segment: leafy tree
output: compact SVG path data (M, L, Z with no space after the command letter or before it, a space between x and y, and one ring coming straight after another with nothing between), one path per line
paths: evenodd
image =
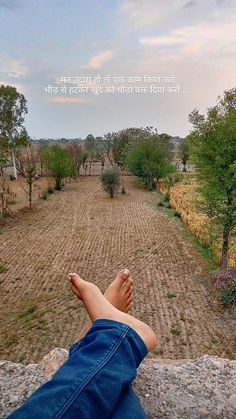
M62 182L63 178L75 175L74 174L74 169L73 164L67 151L58 145L54 145L45 150L44 155L44 162L49 172L55 180L56 186L56 190L62 190Z
M111 198L113 198L116 191L117 192L118 191L120 183L120 180L119 175L117 171L113 169L108 169L110 170L105 171L102 173L100 178L105 192L109 193Z
M131 147L127 155L126 159L126 163L129 171L141 179L147 186L150 191L154 187L155 180L165 177L169 174L174 171L174 167L171 164L171 155L168 148L166 146L159 138L160 137L156 134L146 137L142 137L137 140Z
M7 151L11 154L12 162L14 169L14 175L17 179L17 174L15 162L15 153L17 149L23 145L27 145L28 141L28 136L26 130L23 126L25 116L28 112L27 109L26 100L23 94L21 94L17 91L15 87L1 85L0 88L0 148L1 148Z
M69 154L74 167L74 169L76 176L79 176L80 170L80 168L82 164L84 156L83 152L83 148L82 145L76 142L72 144L70 144L67 146L67 150Z
M0 155L0 176L4 176L3 170L6 166L7 167L11 166L11 162L5 157L6 156Z
M218 97L216 106L209 108L207 112L206 116L200 114L196 109L189 115L189 119L193 126L193 130L189 136L192 159L195 165L200 188L204 201L204 207L208 214L214 221L218 223L222 236L222 253L221 268L227 269L228 263L229 237L236 225L236 88L224 92L223 98Z
M40 158L39 154L40 154L39 148L30 144L28 146L17 150L16 159L16 163L17 169L20 174L26 178L27 187L23 187L28 199L30 208L32 208L33 194L33 183L35 179L37 168L40 162Z
M186 137L183 141L183 142L180 143L178 153L183 165L183 172L185 172L187 171L186 168L187 161L189 160L189 145L187 140Z

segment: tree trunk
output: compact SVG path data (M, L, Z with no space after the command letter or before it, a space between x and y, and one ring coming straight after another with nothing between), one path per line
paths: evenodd
M17 180L17 172L15 159L15 155L13 149L12 151L12 162L13 166L14 174L15 179Z
M228 265L228 257L229 243L229 239L230 227L228 223L227 222L224 226L223 231L223 238L222 251L222 255L221 266L223 269L227 269Z
M32 175L29 180L29 200L30 210L32 207Z
M112 189L110 192L110 197L113 198L114 197L114 193Z
M56 190L59 190L60 192L61 188L61 178L56 178Z

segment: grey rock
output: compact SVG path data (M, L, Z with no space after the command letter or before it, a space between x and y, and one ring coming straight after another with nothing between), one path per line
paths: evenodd
M145 410L149 418L160 418L169 417L173 419L236 419L236 362L206 355L194 360L174 360L146 359L140 367L138 376L134 384L135 390L140 397ZM68 353L65 349L57 348L52 351L38 364L21 365L6 361L0 361L0 419L4 418L22 404L37 388L48 380L68 357Z

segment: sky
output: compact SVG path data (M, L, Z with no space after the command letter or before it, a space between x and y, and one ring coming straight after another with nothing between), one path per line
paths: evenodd
M84 138L90 133L96 136L130 127L152 126L162 132L183 137L188 134L191 127L188 121L188 115L195 107L205 114L207 108L215 104L218 96L236 85L236 0L66 0L0 0L0 84L15 86L27 98L28 112L25 122L29 135L33 138L53 137ZM79 82L80 89L72 89ZM130 83L130 76L137 77ZM89 79L77 79L85 76Z

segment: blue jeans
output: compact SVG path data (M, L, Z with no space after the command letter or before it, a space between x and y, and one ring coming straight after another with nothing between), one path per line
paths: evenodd
M83 339L72 346L70 350L69 358L56 373L51 380L46 383L33 394L24 405L10 415L10 419L58 419L62 418L71 419L103 419L107 418L122 419L142 419L147 417L136 394L132 388L132 382L137 374L137 368L147 354L146 346L138 334L126 324L110 320L97 320Z

